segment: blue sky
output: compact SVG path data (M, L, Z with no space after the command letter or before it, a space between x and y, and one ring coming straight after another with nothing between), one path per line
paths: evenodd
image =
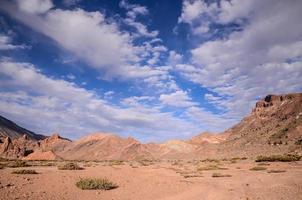
M2 0L0 6L0 114L35 132L48 135L55 131L68 138L75 139L97 131L114 133L124 137L132 136L143 142L162 142L169 139L185 139L204 131L219 132L229 128L250 112L256 100L268 94L300 92L302 87L302 28L300 24L302 5L301 1L295 0L284 1L274 0L218 0L204 1L200 0L138 1L96 1L66 0L62 1L42 0Z

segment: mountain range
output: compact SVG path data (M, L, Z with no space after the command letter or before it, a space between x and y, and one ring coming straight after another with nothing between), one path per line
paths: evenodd
M292 153L297 153L301 154L302 150L302 92L282 95L268 95L257 102L251 113L234 126L220 133L213 133L205 132L195 136L188 140L172 140L161 144L151 143L143 144L131 137L123 138L113 134L100 132L88 135L75 141L63 138L58 133L48 137L36 134L17 125L13 122L3 117L0 117L0 156L8 158L16 158L32 160L54 160L58 159L77 160L112 160L116 159L121 160L146 159L192 159L215 158L240 157L254 157L260 155Z

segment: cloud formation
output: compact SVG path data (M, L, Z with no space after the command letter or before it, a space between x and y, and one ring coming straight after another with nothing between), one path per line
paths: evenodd
M209 3L205 3L198 0L190 3L190 1L185 1L181 18L182 22L190 23L195 20L202 20L205 13L209 16L208 21L209 25L235 23L242 28L222 38L218 38L203 43L191 50L192 56L192 62L189 64L175 66L176 70L185 77L193 82L210 89L216 96L224 98L215 100L215 105L227 112L231 116L241 117L248 113L255 101L257 97L261 97L269 93L284 93L301 91L302 82L300 78L302 74L302 42L301 38L302 32L302 27L298 25L302 15L301 11L302 5L301 1L252 1L221 1L219 6L217 2ZM201 33L198 37L204 37Z
M62 4L49 0L7 1L0 1L0 11L11 17L10 21L22 26L6 25L0 17L0 22L4 27L0 35L0 49L3 53L0 66L1 83L0 98L0 112L18 122L23 122L30 128L40 133L61 132L66 136L75 138L93 130L109 131L121 134L131 134L146 141L153 139L157 141L175 137L180 138L197 133L204 130L221 131L237 122L252 109L257 98L262 97L270 93L285 93L302 91L302 61L302 28L300 24L302 5L301 1L263 0L222 0L218 1L184 0L180 16L174 18L179 34L176 38L186 45L175 43L175 35L170 36L166 28L166 24L153 20L152 6L135 4L122 0L116 6L117 12L104 10L95 10L85 7L85 1L73 0L65 0ZM24 45L17 45L28 42L21 35L24 26L46 37L34 38L32 51ZM52 66L40 66L41 54L37 55L37 48L44 47L42 39L55 45L50 48L50 55L42 55L43 61ZM57 63L51 52L62 48L59 54L64 62ZM11 29L15 29L16 34L9 34ZM28 60L21 62L25 54ZM151 25L159 30L150 30ZM64 69L55 70L62 65ZM69 54L67 59L64 54Z
M29 63L21 63L13 61L2 60L0 64L0 75L7 78L1 79L0 83L3 87L0 93L0 106L1 114L17 121L29 128L37 132L45 134L50 134L53 132L59 132L68 137L76 138L95 131L107 131L126 135L130 134L135 135L140 139L147 142L151 138L161 141L165 140L169 138L179 137L179 132L181 132L183 137L186 135L191 135L199 131L199 127L190 122L174 116L172 112L162 112L160 106L149 106L140 102L154 99L150 97L135 97L124 99L122 106L113 104L101 97L94 91L85 89L72 82L60 79L54 79L46 76L33 65Z

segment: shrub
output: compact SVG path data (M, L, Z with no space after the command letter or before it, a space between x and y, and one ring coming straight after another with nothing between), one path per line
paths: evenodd
M8 159L1 157L0 156L0 161L8 161Z
M263 156L258 156L256 160L254 161L259 162L286 162L299 161L301 158L301 156L292 154L287 154L289 155L279 155Z
M109 166L120 165L124 165L124 161L120 160L112 160L109 162Z
M212 177L216 178L219 177L230 177L232 176L228 174L214 173L213 172Z
M200 177L204 177L202 175L194 174L186 174L188 175L183 175L184 178L191 178Z
M22 167L26 167L31 166L24 161L18 160L16 161L14 161L7 164L7 167L16 168Z
M15 170L11 173L14 174L39 174L34 170L29 170L23 169L21 170Z
M214 165L207 165L209 166L201 167L197 168L198 171L202 171L213 170L226 170L229 168L218 167L220 166Z
M266 172L270 173L282 173L287 171L285 170L270 170Z
M256 164L259 166L269 166L271 164L263 162L262 162L260 163Z
M295 145L302 145L302 139L298 139L295 143Z
M249 169L252 171L260 171L265 170L268 168L260 166L257 166Z
M66 163L62 165L59 165L58 168L60 170L82 170L85 168L80 167L78 164L74 163Z
M118 185L112 182L105 178L95 179L97 178L84 178L86 179L82 179L76 183L76 186L81 189L84 190L109 190L114 189L118 187Z
M214 162L219 163L219 160L217 159L211 159L207 158L209 159L202 160L202 162Z

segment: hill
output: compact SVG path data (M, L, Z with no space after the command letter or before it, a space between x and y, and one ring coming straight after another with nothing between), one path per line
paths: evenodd
M41 140L46 138L47 137L43 135L35 134L35 133L17 125L17 124L7 119L0 115L0 140L6 138L6 137L10 137L12 139L16 139L21 137L24 135L26 135L29 139L34 140Z

